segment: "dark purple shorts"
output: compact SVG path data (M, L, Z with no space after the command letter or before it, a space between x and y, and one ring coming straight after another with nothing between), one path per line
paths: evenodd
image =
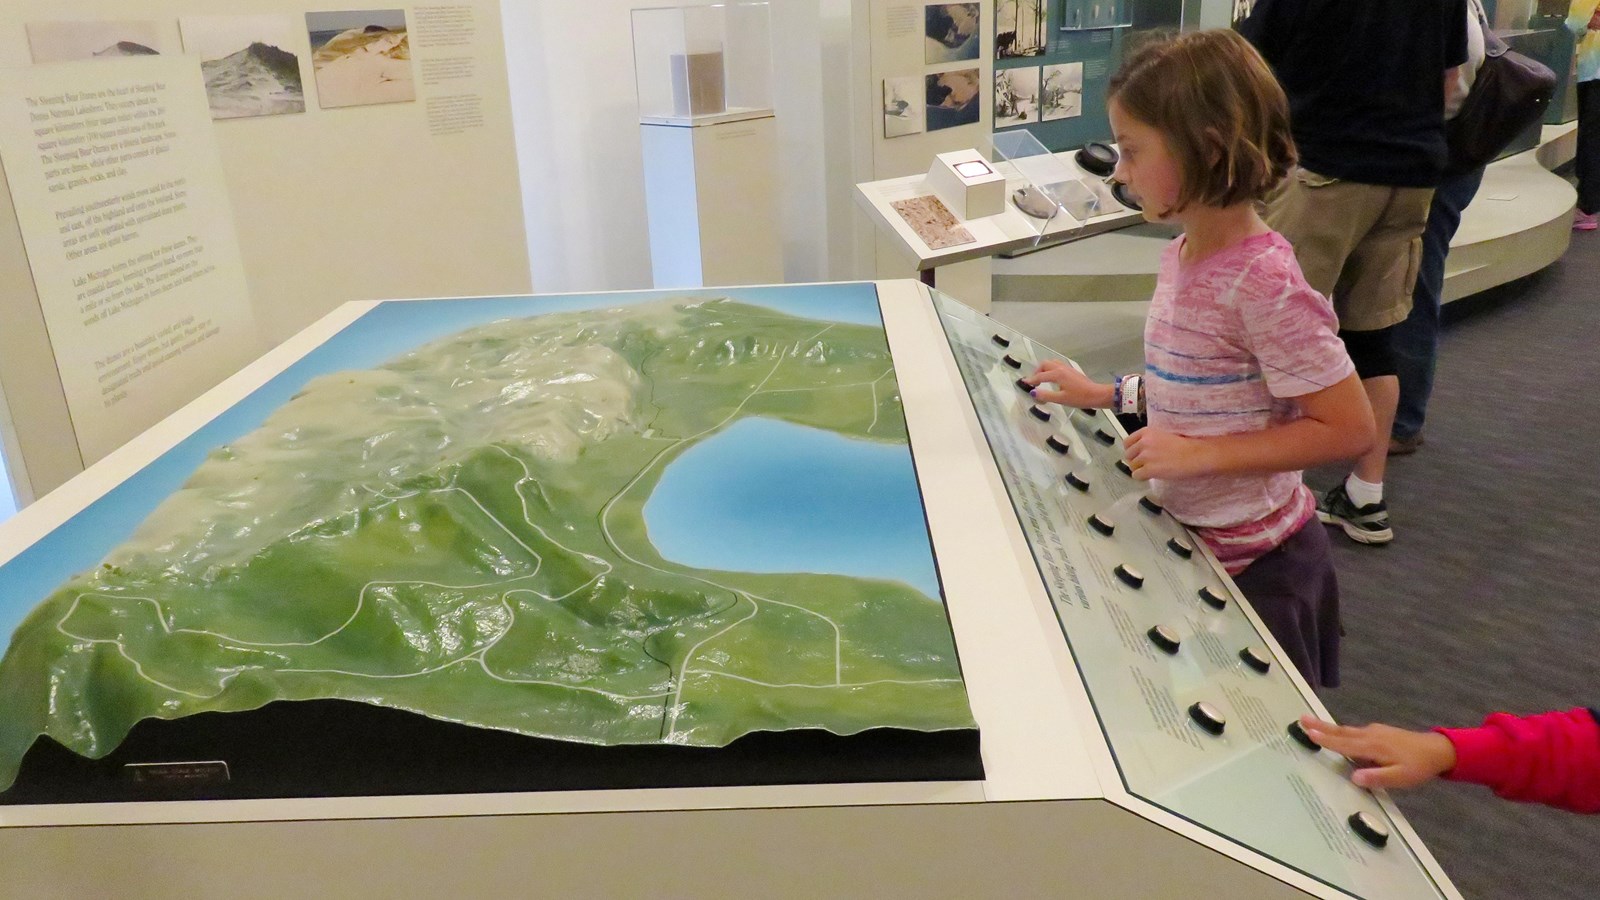
M1342 628L1339 613L1339 594L1326 531L1315 517L1278 547L1254 561L1245 571L1234 577L1234 581L1298 670L1314 689L1339 686L1339 648Z

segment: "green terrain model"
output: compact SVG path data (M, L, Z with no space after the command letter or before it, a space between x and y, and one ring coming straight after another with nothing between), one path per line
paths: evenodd
M882 328L812 320L728 300L691 299L499 321L438 341L377 368L317 378L251 434L211 452L205 463L100 565L61 584L19 627L0 666L0 789L12 784L23 754L41 733L90 758L109 754L140 719L254 709L273 701L335 698L373 703L474 725L581 743L721 746L753 731L820 728L847 735L878 726L933 731L973 727L944 607L906 583L826 574L759 574L691 569L662 559L648 539L642 509L669 462L741 418L759 416L887 444L908 442L889 352Z

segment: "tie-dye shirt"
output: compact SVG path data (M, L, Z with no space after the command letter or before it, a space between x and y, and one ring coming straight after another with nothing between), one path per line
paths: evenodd
M1294 398L1328 388L1355 372L1337 332L1337 321L1330 302L1306 283L1289 242L1276 232L1253 236L1191 264L1181 262L1182 237L1166 247L1145 328L1146 404L1150 427L1189 436L1213 436L1262 430L1300 417ZM1315 500L1297 472L1217 476L1151 481L1153 498L1200 535L1232 575L1296 533L1315 514Z
M1595 80L1600 77L1600 31L1589 31L1588 26L1597 9L1600 9L1600 0L1572 0L1566 25L1575 34L1579 36L1576 53L1576 77L1579 82Z

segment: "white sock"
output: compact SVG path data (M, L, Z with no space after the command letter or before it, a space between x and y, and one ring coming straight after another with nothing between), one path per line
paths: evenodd
M1358 508L1382 502L1383 498L1383 482L1370 483L1360 478L1353 472L1345 481L1345 490L1352 503Z

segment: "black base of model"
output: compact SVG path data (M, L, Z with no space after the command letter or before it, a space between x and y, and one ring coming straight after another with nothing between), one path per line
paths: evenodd
M92 760L76 755L49 738L40 738L25 756L18 781L0 796L0 804L23 804L359 796L790 784L983 780L977 729L925 732L884 728L844 737L819 729L754 733L718 749L655 744L606 747L532 737L437 720L405 711L340 700L277 701L250 712L197 714L170 721L144 720L107 758ZM226 762L226 779L207 778L223 768L194 766L162 772L139 764Z

